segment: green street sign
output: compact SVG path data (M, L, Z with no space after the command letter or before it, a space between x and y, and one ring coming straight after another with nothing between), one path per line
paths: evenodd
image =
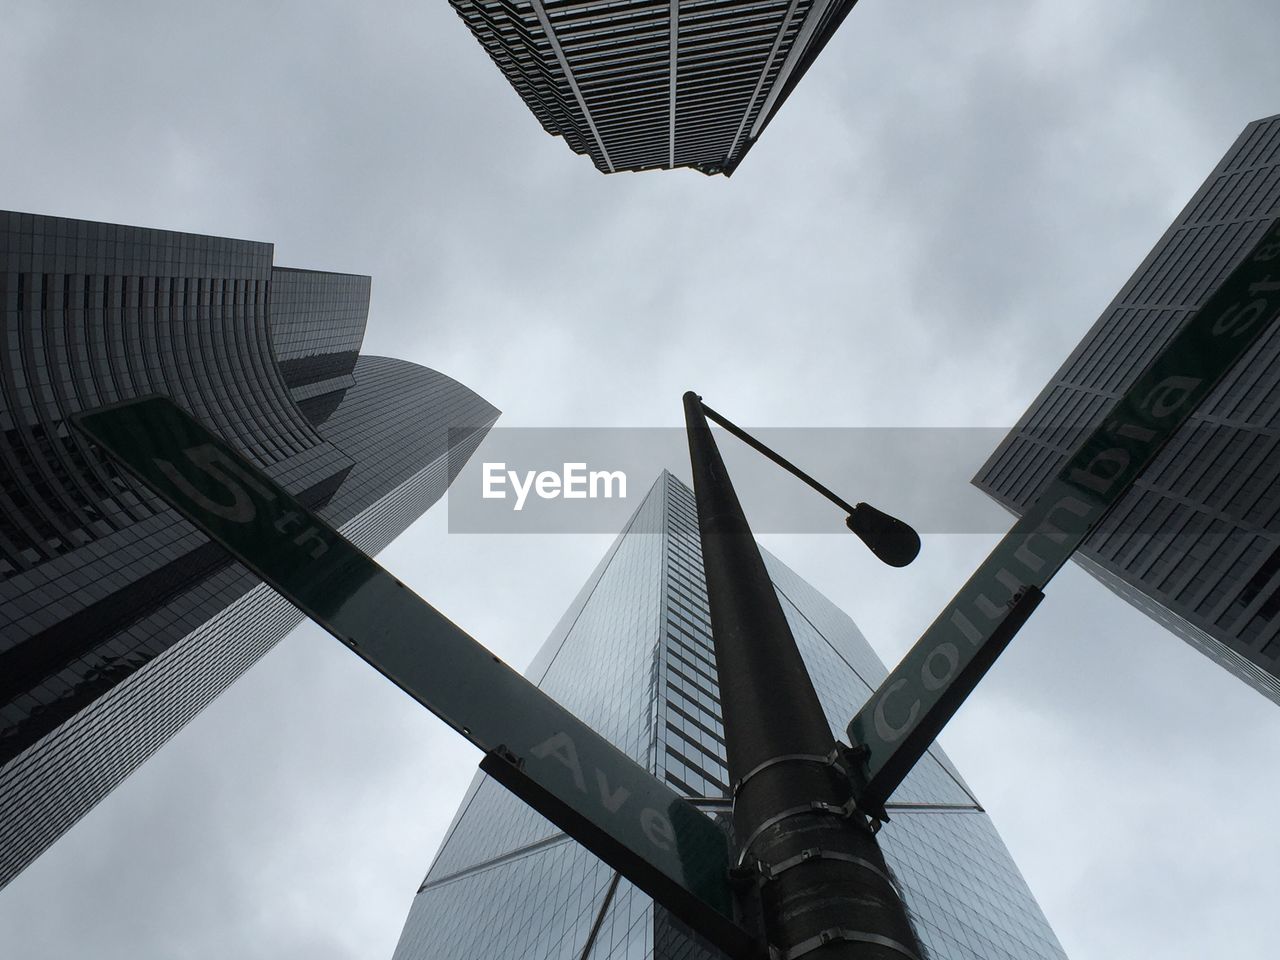
M367 662L486 753L480 767L698 931L737 958L760 955L757 942L735 922L728 873L727 836L710 819L536 687L414 593L169 399L148 397L79 414L78 426L186 517Z
M1068 459L1061 472L1015 525L847 726L850 742L861 751L864 767L860 802L867 811L879 810L1037 604L1041 591L1215 386L1280 315L1280 219L1197 312L1188 319L1093 432Z

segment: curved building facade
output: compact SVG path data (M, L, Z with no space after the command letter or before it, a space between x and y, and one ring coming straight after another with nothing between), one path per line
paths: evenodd
M379 551L438 498L499 414L490 404L448 376L407 362L359 355L369 305L369 277L275 268L270 244L16 213L0 213L0 622L0 887L295 625L301 615L73 431L66 418L77 411L149 393L167 394L224 437L368 552Z

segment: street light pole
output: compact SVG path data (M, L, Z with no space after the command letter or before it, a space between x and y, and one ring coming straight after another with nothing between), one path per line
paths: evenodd
M870 826L851 801L852 790L833 735L707 423L699 396L689 391L684 402L726 741L727 766L733 785L733 824L737 862L760 889L759 910L765 936L782 960L810 957L814 960L914 960L923 954Z

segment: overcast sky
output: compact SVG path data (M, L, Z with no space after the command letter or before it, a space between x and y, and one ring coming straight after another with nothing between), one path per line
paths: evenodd
M1280 6L1272 0L862 1L731 180L686 171L605 177L542 130L444 0L174 3L0 0L0 208L275 242L277 264L372 274L374 291L365 351L410 359L455 376L504 410L502 426L678 426L685 388L745 425L1008 427L1016 420L1247 122L1280 111ZM0 894L0 953L17 958L384 959L479 756L326 635L308 624L292 635ZM1072 960L1273 958L1280 850L1273 812L1280 780L1280 710L1071 566L1054 581L1039 612L945 733L942 742L988 809ZM608 536L449 535L442 503L381 556L384 564L511 663L525 665L608 545ZM913 568L883 569L849 535L767 536L768 547L855 618L883 658L896 661L991 546L992 535L930 536Z

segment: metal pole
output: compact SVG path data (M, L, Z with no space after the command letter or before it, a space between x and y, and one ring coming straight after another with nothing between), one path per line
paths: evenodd
M782 960L900 960L923 957L910 921L866 818L852 808L850 783L837 761L837 745L707 423L699 396L689 391L684 401L726 741L727 765L734 792L733 819L737 863L748 869L760 889L759 910L765 936Z

